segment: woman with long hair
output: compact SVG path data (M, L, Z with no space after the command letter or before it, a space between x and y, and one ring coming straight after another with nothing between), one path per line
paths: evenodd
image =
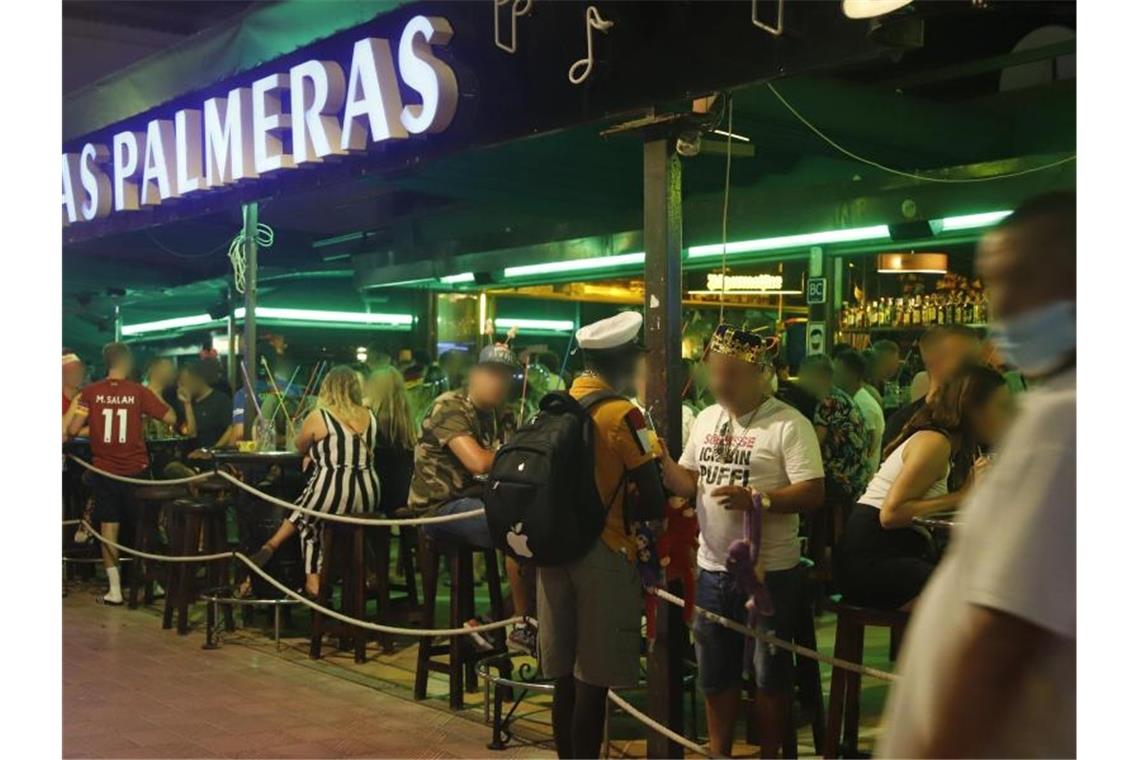
M373 463L378 426L372 411L363 404L360 376L350 367L341 365L332 368L321 382L316 408L307 415L295 440L295 448L311 462L308 484L295 503L299 506L331 514L361 513L375 510L379 501L380 483ZM319 575L322 563L319 518L295 511L282 524L275 534L251 559L259 566L264 566L276 551L294 532L299 533L306 575L305 592L314 597L319 591Z
M375 438L375 461L381 488L379 503L379 511L391 516L396 510L406 506L414 465L415 436L413 419L402 373L394 367L386 366L373 371L367 381L367 397L377 424L377 434Z
M987 461L980 452L996 443L1010 422L1010 395L1002 375L987 366L970 364L961 368L950 380L937 389L931 402L914 414L897 437L886 445L879 469L853 509L836 550L836 584L847 602L885 609L906 609L918 596L936 565L928 535L914 528L913 518L956 509ZM968 451L977 456L974 468L962 489L950 493L946 484L953 459L958 451Z

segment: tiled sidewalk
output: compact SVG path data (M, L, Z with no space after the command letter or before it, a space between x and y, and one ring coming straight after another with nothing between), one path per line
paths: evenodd
M179 758L194 757L266 758L399 757L415 758L496 757L549 757L552 753L529 746L493 754L485 748L491 731L478 723L237 645L204 652L199 632L183 638L162 629L154 614L100 606L88 591L74 590L63 602L63 757Z

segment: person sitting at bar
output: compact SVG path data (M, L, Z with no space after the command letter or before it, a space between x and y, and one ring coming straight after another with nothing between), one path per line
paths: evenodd
M107 378L86 386L76 398L75 413L69 425L69 434L76 435L84 426L88 426L93 467L115 475L143 479L150 478L148 453L144 437L144 417L156 418L171 426L176 418L172 409L150 390L129 378L133 370L133 360L129 346L113 341L103 348L103 361L107 368ZM112 542L118 542L121 519L127 508L132 486L93 472L92 489L94 500L93 520L99 523L100 535ZM102 599L105 604L117 606L123 603L117 550L104 543L101 554L110 589Z
M390 518L396 510L406 507L414 468L414 455L415 441L414 426L401 372L389 364L372 372L367 382L369 404L377 421L375 460L381 487L379 510Z
M184 395L189 398L189 403L184 403L186 418L186 435L193 439L196 452L192 452L191 456L199 456L203 450L215 448L222 444L230 425L231 413L231 402L229 397L211 385L212 374L208 364L198 362L190 366L188 372L184 375L183 384L179 391L180 398Z
M834 364L825 354L808 356L801 364L799 380L801 386L813 394L818 402L815 415L812 421L821 449L826 477L828 502L839 505L849 505L866 484L867 474L865 465L867 437L861 414L848 392L834 382ZM847 387L858 386L858 381L853 379Z
M748 618L747 599L727 570L730 546L744 535L744 512L760 513L761 533L758 561L765 568L764 583L771 596L773 615L759 617L762 629L784 640L793 639L801 593L799 515L817 510L824 498L824 472L819 445L811 423L800 413L772 395L771 346L760 336L722 324L714 333L707 357L711 391L717 402L700 413L679 463L663 458L666 488L696 504L700 527L696 605L744 624ZM698 616L693 623L700 687L705 692L710 752L714 757L730 757L741 696L742 671L752 671L758 688L756 706L762 757L775 757L784 740L794 679L791 653L759 644L749 647L744 635Z
M495 452L515 430L515 417L506 404L517 362L510 348L502 344L491 344L481 350L476 365L470 370L466 388L441 393L431 404L415 447L414 472L406 505L418 515L447 515L484 510L482 477L490 471ZM485 549L494 548L486 516L423 526L428 537ZM530 590L533 583L529 567L525 572L513 558L507 556L506 565L515 614L533 615ZM523 623L509 633L509 644L521 650L534 651L535 631Z
M175 368L172 360L166 357L154 357L148 361L144 374L143 385L152 391L177 413L176 405L180 405L175 386ZM168 426L160 420L150 419L147 424L146 435L147 439L166 437L172 435L175 426Z
M836 550L836 583L846 600L859 605L885 609L909 609L935 568L936 560L928 535L913 529L913 518L956 509L978 473L989 461L979 456L964 487L951 491L947 483L953 457L957 451L979 452L979 446L991 446L1000 439L1011 419L1010 393L1001 374L984 365L968 364L940 384L933 396L907 423L898 436L886 447L883 463L854 508Z
M294 441L296 450L310 461L308 484L295 503L303 508L336 515L374 511L379 503L380 485L374 458L378 426L374 415L362 402L362 388L357 374L351 367L340 365L329 370L320 385L317 408L307 415ZM321 550L320 518L300 512L293 512L251 560L260 567L264 567L279 547L295 533L299 533L306 577L304 590L311 598L319 595L319 575L323 561Z

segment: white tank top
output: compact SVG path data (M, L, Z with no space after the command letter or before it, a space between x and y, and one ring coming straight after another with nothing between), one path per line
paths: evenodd
M912 435L893 451L882 463L879 469L870 482L858 503L865 504L880 509L891 487L901 472L904 463L903 458L904 451L913 439ZM948 461L945 474L933 484L921 498L929 499L944 495L948 492L947 480L951 466Z

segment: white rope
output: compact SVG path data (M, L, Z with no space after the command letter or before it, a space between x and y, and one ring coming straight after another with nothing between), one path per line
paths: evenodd
M349 515L339 515L306 508L264 493L228 473L219 471L217 475L222 478L270 503L292 510L330 521L370 526L402 526L435 524L453 522L483 515L486 511L481 509L447 515L397 519L391 518L376 518L356 517Z
M826 655L811 649L780 639L765 632L749 628L735 621L697 606L694 611L715 623L739 633L792 652L830 665L834 668L840 668L890 682L898 680L898 675ZM675 606L684 607L684 600L665 590L656 587L648 589L654 594Z
M89 534L101 542L121 552L142 558L161 562L165 561L178 563L201 562L211 562L232 557L236 553L231 551L206 555L162 555L144 552L125 546L103 536L85 520L81 522Z
M840 145L810 122L779 93L770 81L768 87L775 97L806 127L834 149L852 159L894 175L920 181L947 184L980 183L1022 176L1046 170L1075 161L1077 157L1075 153L1064 158L1019 171L982 177L956 178L935 177L898 170L862 156Z
M149 480L132 478L113 474L96 467L73 455L68 455L75 461L95 473L110 479L131 484L153 486L184 484L217 477L228 481L265 501L287 509L332 522L370 526L409 526L453 522L484 515L485 510L482 509L448 515L430 516L400 519L359 517L324 512L303 507L267 494L224 471L213 471L182 478L165 480Z
M229 248L228 255L233 268L235 290L239 293L244 293L246 285L245 278L245 267L246 263L245 246L252 242L242 231L232 239ZM261 248L267 248L273 245L275 237L274 232L271 227L263 223L259 223L253 237L253 241Z
M209 472L181 478L158 480L133 478L108 472L97 467L74 455L67 455L70 459L87 469L103 477L117 481L137 485L154 486L177 485L186 484L212 478L214 474Z
M692 741L654 720L617 695L613 690L608 690L608 696L611 701L628 714L658 733L683 746L687 749L707 758L712 756L708 749Z
M535 622L523 615L476 626L444 629L418 629L383 625L350 617L321 605L284 585L260 568L246 555L236 550L206 555L159 555L140 551L123 545L99 535L87 521L82 523L95 538L123 553L151 560L185 563L194 562L208 562L232 558L240 560L265 580L283 593L320 613L354 626L389 634L414 637L433 636L449 637L496 630L521 622Z
M66 527L67 526L80 524L82 520L78 519L71 519L62 521L62 526Z

